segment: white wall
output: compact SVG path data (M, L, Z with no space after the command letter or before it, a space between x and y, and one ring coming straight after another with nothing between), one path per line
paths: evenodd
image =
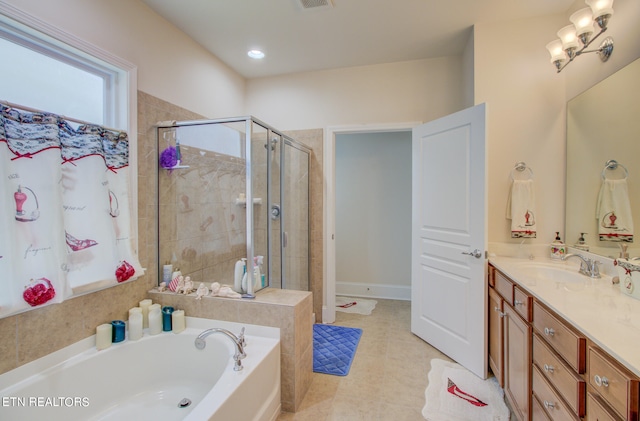
M384 133L340 134L336 137L336 288L338 295L351 295L401 299L410 299L411 266L411 131Z
M461 83L462 75L461 60L459 56L319 71L248 80L247 85L247 98L246 109L251 114L282 130L325 128L329 126L380 123L393 123L411 121L428 121L462 109L464 98Z
M7 3L138 66L138 89L169 102L211 118L244 115L245 80L223 63L162 18L140 1L126 0L57 0L53 1L31 0L3 0Z

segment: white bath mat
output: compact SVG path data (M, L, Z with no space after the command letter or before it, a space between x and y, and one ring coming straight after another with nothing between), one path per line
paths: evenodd
M484 381L460 365L439 359L432 359L431 364L431 369L428 375L428 386L425 392L426 403L422 411L423 418L430 421L509 421L510 413L504 401L504 394L494 376Z
M366 315L370 315L377 303L377 301L368 299L349 297L340 296L336 296L336 311Z

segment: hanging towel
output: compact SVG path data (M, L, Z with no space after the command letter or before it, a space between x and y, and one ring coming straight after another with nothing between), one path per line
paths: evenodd
M599 237L601 241L626 242L633 242L633 223L627 183L625 179L604 179L599 193L596 211L596 216L598 223Z
M513 180L507 204L506 218L511 220L511 238L536 238L535 198L534 191L534 184L531 178L526 180Z

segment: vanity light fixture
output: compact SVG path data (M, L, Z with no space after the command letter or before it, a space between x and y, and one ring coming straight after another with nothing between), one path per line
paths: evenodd
M263 59L265 56L264 52L260 51L262 50L253 49L249 51L248 52L247 54L250 58L255 59Z
M559 38L551 42L546 46L551 56L551 61L555 66L559 74L567 65L580 55L585 53L596 52L600 58L602 62L606 62L612 54L614 43L611 37L605 38L598 49L586 50L607 28L608 22L613 13L612 5L614 0L584 0L589 7L578 10L570 16L571 25L566 26L559 30L557 34ZM599 31L594 35L595 30Z

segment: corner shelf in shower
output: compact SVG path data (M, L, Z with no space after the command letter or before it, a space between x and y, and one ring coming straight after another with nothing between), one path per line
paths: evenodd
M169 167L162 167L162 169L169 171L176 169L187 169L191 167L187 165L175 165L177 166Z
M247 200L245 199L236 198L235 200L235 204L239 206L243 206L246 207ZM262 199L260 198L254 198L253 200L253 204L256 205L261 205L262 203Z

